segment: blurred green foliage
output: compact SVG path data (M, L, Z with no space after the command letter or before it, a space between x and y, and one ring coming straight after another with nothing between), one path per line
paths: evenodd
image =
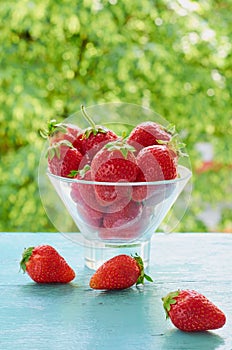
M206 231L210 229L199 216L207 206L220 208L220 218L213 230L232 230L231 202L232 184L231 168L232 158L231 144L232 132L231 100L232 90L232 1L204 0L199 2L187 0L133 0L85 0L81 1L59 0L0 0L0 45L1 49L0 62L0 140L1 158L0 175L1 195L0 212L1 216L0 231L55 231L41 204L37 181L37 171L43 143L36 131L51 118L56 118L60 121L78 110L83 102L87 106L104 102L128 102L149 107L177 126L187 146L193 169L193 191L189 210L176 230L183 231ZM214 162L219 163L219 168L203 172L196 171L202 164L201 156L195 147L198 142L210 142L214 149Z

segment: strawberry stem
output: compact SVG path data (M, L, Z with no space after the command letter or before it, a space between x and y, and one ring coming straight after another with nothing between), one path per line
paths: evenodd
M30 248L25 248L23 252L21 261L20 262L20 267L23 271L25 274L26 268L26 264L29 260L31 256L34 249L34 247L28 247Z
M84 117L88 122L92 128L94 133L94 131L97 132L97 130L96 125L92 119L87 113L85 110L85 109L84 105L81 105L81 110Z
M81 105L81 110L84 117L88 122L90 125L90 127L86 128L85 132L84 132L82 137L84 140L84 138L88 139L93 132L94 137L95 136L99 133L106 133L108 130L102 126L98 125L96 125L92 119L87 113L83 105Z
M137 280L136 285L143 284L144 284L144 279L145 279L150 282L153 282L152 278L146 274L145 275L144 268L144 264L142 259L137 253L133 256L132 254L132 256L136 261L140 269L140 275Z

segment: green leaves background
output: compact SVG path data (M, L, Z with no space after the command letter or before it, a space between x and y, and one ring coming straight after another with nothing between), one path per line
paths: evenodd
M231 200L232 182L231 172L232 156L231 146L232 128L231 102L232 86L232 1L196 1L184 0L140 1L94 0L72 1L39 0L4 1L0 0L0 104L0 145L1 155L0 176L1 195L0 202L0 231L54 231L53 227L46 216L40 200L37 182L37 170L43 143L36 132L50 119L62 120L79 109L81 104L88 106L104 102L128 102L150 107L170 122L176 124L188 149L193 169L193 189L190 207L185 217L176 230L183 231L232 230ZM196 171L202 164L201 156L196 147L197 142L209 142L214 148L214 160L219 166L203 173ZM215 225L208 226L200 216L209 206L213 210L219 210L220 218Z

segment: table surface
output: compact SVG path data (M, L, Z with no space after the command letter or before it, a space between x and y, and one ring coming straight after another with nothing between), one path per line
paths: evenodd
M128 350L133 349L166 349L170 350L215 349L232 349L232 305L231 301L232 285L232 266L231 262L232 240L232 235L227 234L195 233L178 233L166 235L157 234L153 236L151 250L151 262L149 272L153 279L154 283L146 283L143 288L132 287L126 290L110 292L96 291L89 288L89 280L93 272L84 266L83 248L57 233L0 233L0 349L4 350L13 349L19 350L28 348L32 350L49 349L86 350L123 349ZM227 321L224 327L218 330L198 333L184 333L175 328L170 321L165 319L161 298L169 292L178 289L194 289L202 293L223 310L227 317ZM19 272L19 263L24 247L41 244L52 244L76 271L76 278L68 285L40 285L33 282L28 275Z

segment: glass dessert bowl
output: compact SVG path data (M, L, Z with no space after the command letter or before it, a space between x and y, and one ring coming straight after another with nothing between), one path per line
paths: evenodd
M150 181L149 173L145 179L138 176L129 181L123 176L115 181L115 171L111 174L112 163L103 171L101 162L96 162L96 153L106 152L105 147L111 142L103 143L93 156L91 148L82 158L75 175L62 176L58 173L54 173L53 168L48 166L48 162L45 156L49 147L47 143L42 154L39 169L39 185L42 202L49 218L61 233L73 241L84 246L84 255L85 265L92 269L96 269L105 261L118 254L139 254L142 258L146 268L149 264L151 238L166 218L169 231L173 229L181 219L188 205L190 190L186 186L191 178L190 163L188 157L175 161L176 167L176 177L167 180L161 169L161 165L157 163L155 169L162 174L157 181ZM136 105L116 103L99 105L88 108L88 113L92 115L96 122L118 134L122 134L125 141L135 127L128 122L132 115L136 121L136 125L145 121L153 121L167 128L168 123L154 112ZM67 125L76 125L82 129L87 128L80 111L63 121ZM149 160L144 157L140 163L140 169L145 175ZM135 152L129 168L134 166L133 160L139 158L139 148L136 152L130 148L128 152ZM123 175L128 163L117 163L119 170ZM118 161L118 148L112 160ZM97 174L101 167L101 173L100 182ZM104 181L106 173L108 181ZM128 153L126 153L126 160L128 160ZM93 177L93 169L96 170ZM180 200L180 206L176 205Z

